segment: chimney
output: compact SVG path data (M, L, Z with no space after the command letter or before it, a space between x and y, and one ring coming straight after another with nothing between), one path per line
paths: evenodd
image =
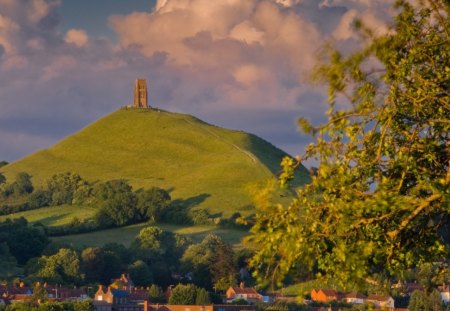
M103 293L103 285L99 284L99 291L102 291Z
M25 284L22 280L19 284L19 287L22 288L26 285Z
M240 288L243 289L244 287L244 282L240 282Z

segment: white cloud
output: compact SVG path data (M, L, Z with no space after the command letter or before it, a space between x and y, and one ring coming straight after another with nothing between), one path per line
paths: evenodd
M73 44L78 47L82 47L86 45L89 41L89 37L85 31L81 29L71 29L69 30L68 30L65 37L65 41L68 43Z
M354 23L357 16L358 16L358 12L355 10L348 10L342 17L340 22L338 26L333 33L333 37L338 40L346 40L351 38L354 36L354 32L353 23Z

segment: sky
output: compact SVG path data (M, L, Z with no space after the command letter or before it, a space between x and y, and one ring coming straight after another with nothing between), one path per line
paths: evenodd
M147 79L150 106L166 110L190 114L215 125L254 133L294 156L302 153L311 138L298 133L296 121L300 115L318 123L325 120L326 102L326 86L311 84L310 76L326 41L348 52L360 45L357 32L351 26L356 17L380 34L385 32L393 11L391 7L394 0L89 0L0 0L0 160L15 161L31 153L50 146L94 121L132 102L134 79L139 78Z

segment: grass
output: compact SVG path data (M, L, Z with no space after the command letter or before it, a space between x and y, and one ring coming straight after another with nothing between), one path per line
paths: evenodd
M94 214L96 209L91 207L84 206L66 205L59 206L55 206L26 211L21 212L3 216L0 216L0 221L3 221L8 218L18 218L23 217L27 219L30 223L34 223L39 222L47 226L54 226L63 225L68 223L75 218L82 219L86 219L91 218Z
M76 173L93 182L122 178L128 180L135 189L156 186L169 190L172 198L187 208L207 208L210 213L227 217L236 212L246 215L253 212L249 190L273 177L280 167L279 163L286 154L266 141L245 132L229 130L210 125L191 116L150 109L131 109L117 111L66 138L52 147L35 153L23 159L0 168L10 181L18 172L25 171L32 175L34 184L39 188L52 174L69 171ZM306 169L302 167L298 173L299 180L301 184L309 180Z
M141 229L150 225L148 224L138 224L129 226L105 230L82 234L64 236L52 238L52 241L61 244L67 244L77 248L82 248L90 246L102 246L108 243L117 243L129 246ZM155 224L162 229L183 235L192 239L196 243L200 242L207 234L215 234L221 237L226 242L232 244L239 248L242 238L248 234L247 231L232 229L225 229L212 226L183 226L164 224Z

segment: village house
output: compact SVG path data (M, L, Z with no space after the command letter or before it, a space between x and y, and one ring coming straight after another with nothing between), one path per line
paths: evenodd
M377 295L373 295L368 297L366 301L373 304L373 305L376 309L393 310L395 309L395 305L394 300L391 296Z
M99 285L99 288L95 294L93 304L96 310L97 311L140 311L144 310L144 304L147 301L134 300L131 294L134 290L129 291L122 289L113 289L109 286L105 291L102 285Z
M351 293L346 294L344 298L342 299L348 303L355 304L364 304L367 298L366 296L360 293L355 292L351 292Z
M312 289L311 294L311 300L317 302L326 302L337 301L341 300L344 296L345 295L335 290L331 290L317 289L319 290Z
M229 303L239 299L243 299L249 303L253 303L262 302L263 300L263 296L257 292L254 288L245 287L243 282L241 282L239 287L230 287L226 292L226 302Z

